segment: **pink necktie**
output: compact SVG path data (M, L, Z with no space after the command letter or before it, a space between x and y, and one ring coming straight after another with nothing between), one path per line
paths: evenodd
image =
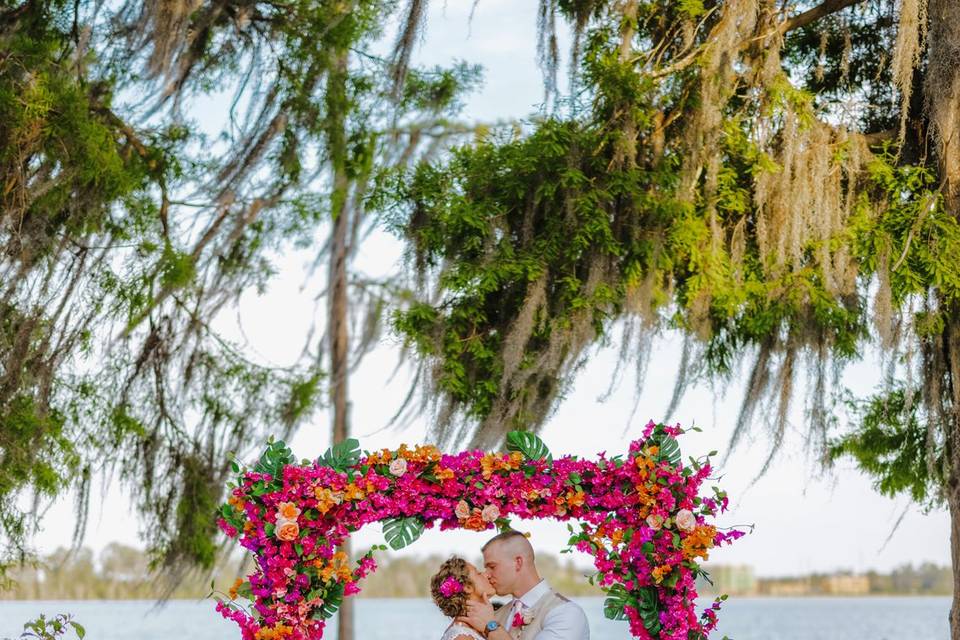
M510 622L510 629L515 631L519 631L519 627L514 627L513 622L517 615L520 614L522 615L523 603L520 599L515 599L512 603L509 624Z

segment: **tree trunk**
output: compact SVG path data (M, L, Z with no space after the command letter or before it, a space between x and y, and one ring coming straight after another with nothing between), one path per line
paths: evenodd
M960 57L960 3L955 0L929 0L928 69L924 90L931 130L934 140L944 198L948 209L956 216L960 216L960 65L955 64Z
M929 19L926 78L923 89L932 145L936 155L941 192L946 210L956 218L960 218L960 66L956 62L960 57L960 3L956 0L930 0L927 7ZM942 362L932 361L938 370L931 377L943 385L938 389L926 389L938 395L939 419L944 430L947 452L947 500L951 517L951 548L954 589L950 617L951 640L960 640L960 315L960 308L939 296L939 311L945 322L939 346Z
M328 81L327 106L330 124L327 132L330 157L333 170L333 188L331 196L331 212L334 218L328 278L329 312L328 331L331 357L330 382L331 403L333 411L332 440L334 444L344 441L349 436L348 405L349 336L348 329L348 273L350 214L348 205L349 179L347 172L346 131L346 87L348 55L345 51L338 53ZM354 640L354 622L353 597L343 599L339 612L338 640ZM350 557L350 545L348 541L339 548Z
M948 500L951 522L951 549L953 580L953 598L949 616L951 640L960 640L960 491L955 487L949 487Z

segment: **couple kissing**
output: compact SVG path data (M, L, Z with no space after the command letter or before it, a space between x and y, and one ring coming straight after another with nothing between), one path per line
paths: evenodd
M536 566L534 550L524 534L510 530L496 535L482 547L484 565L482 571L461 557L455 556L444 562L431 580L431 592L434 601L445 615L453 619L440 640L589 640L589 630L586 617L581 607L555 591L540 576ZM497 609L489 601L493 595L512 596L513 600Z

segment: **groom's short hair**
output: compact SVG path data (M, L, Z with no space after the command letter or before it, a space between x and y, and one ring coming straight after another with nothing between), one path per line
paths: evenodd
M516 544L522 548L529 556L532 560L534 557L534 552L532 546L529 542L526 535L516 530L506 530L496 535L487 541L481 548L481 554L490 546L495 543L503 542Z

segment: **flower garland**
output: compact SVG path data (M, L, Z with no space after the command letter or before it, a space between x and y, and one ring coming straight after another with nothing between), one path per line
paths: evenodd
M447 456L431 445L361 454L355 439L335 446L315 462L298 464L283 442L271 443L253 470L234 469L240 474L227 503L221 509L220 528L256 556L256 570L229 590L229 600L218 598L217 611L240 626L244 640L314 640L322 637L325 623L337 610L343 598L359 592L358 581L377 568L370 551L354 566L338 548L352 533L369 524L382 521L386 540L395 550L415 541L425 528L485 530L510 527L509 518L574 520L568 545L593 556L599 585L608 595L603 609L608 618L627 620L632 637L676 640L705 637L716 627L720 598L698 616L695 607L695 580L711 548L745 535L739 530L721 531L707 521L727 507L727 496L714 487L712 497L699 496L700 485L711 475L709 457L682 464L676 437L684 432L678 427L649 423L640 439L630 444L627 457L600 455L596 462L567 456L554 460L538 437L526 432L511 432L506 453L469 451ZM242 606L241 596L253 604Z

